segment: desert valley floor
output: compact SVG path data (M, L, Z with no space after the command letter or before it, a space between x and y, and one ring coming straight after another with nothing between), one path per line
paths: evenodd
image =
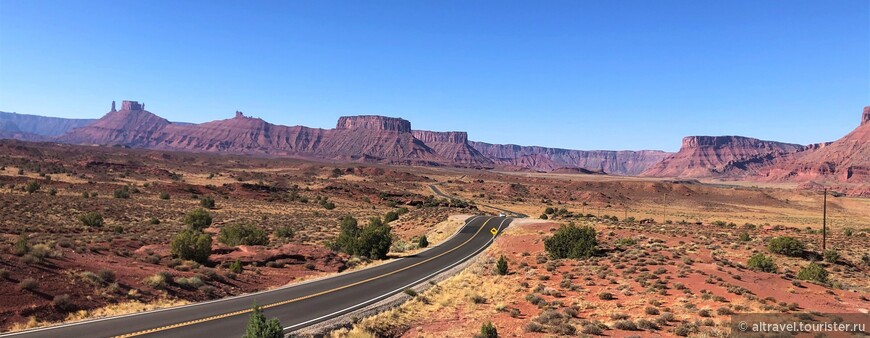
M870 288L870 199L829 194L827 248L837 252L834 258L821 251L822 194L790 183L753 183L713 180L678 180L564 173L505 172L444 167L424 167L335 162L36 143L0 140L0 327L4 331L236 295L365 266L374 263L332 251L326 246L338 233L338 220L347 214L361 220L391 214L399 218L388 223L395 234L390 257L399 257L414 251L421 235L434 244L451 235L469 215L498 212L489 205L531 215L518 221L469 268L392 311L359 321L354 327L330 333L334 336L468 337L478 331L482 321L493 321L502 336L524 337L580 334L617 336L726 335L729 314L745 312L868 312ZM203 207L214 220L204 231L217 237L222 228L236 224L253 224L268 233L268 244L255 246L215 244L207 265L172 258L169 242L184 226L186 214ZM558 260L547 257L542 242L563 224L591 225L596 231L601 252L585 260ZM811 260L768 253L768 242L779 235L797 238L828 274L823 281L805 281L796 276ZM748 259L759 252L772 259L778 268L774 274L748 268ZM512 271L504 276L493 273L494 261L504 254ZM430 186L437 185L439 189L460 199L437 198Z

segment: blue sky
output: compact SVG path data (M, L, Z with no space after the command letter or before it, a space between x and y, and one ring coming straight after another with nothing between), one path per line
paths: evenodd
M685 135L741 135L797 143L810 143L837 139L857 126L862 107L870 104L870 1L840 1L405 1L70 1L0 0L0 110L63 117L98 117L108 111L111 100L133 99L146 102L148 110L171 120L201 122L231 117L235 109L280 124L332 128L340 115L375 114L407 118L415 129L468 131L472 140L583 149L658 149L675 151Z

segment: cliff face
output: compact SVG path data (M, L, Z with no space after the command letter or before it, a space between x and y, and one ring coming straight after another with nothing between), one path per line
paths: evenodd
M591 151L576 150L530 146L492 144L473 141L469 143L484 155L492 159L495 163L543 171L550 171L561 168L582 168L593 171L603 171L609 174L622 175L636 175L658 162L670 154L666 152L653 150L631 151L605 151L601 150Z
M441 132L414 130L413 136L434 150L437 155L451 162L469 166L486 167L492 167L493 161L482 154L468 143L467 132Z
M816 181L836 184L842 184L843 190L849 191L856 195L870 195L870 121L870 107L865 107L862 116L861 124L851 132L840 139L833 142L813 146L801 151L792 153L760 163L751 173L757 179L768 181L784 181L805 182Z
M39 116L4 112L0 112L0 132L15 134L31 134L43 136L59 136L75 128L82 127L94 121L93 119L73 119Z
M798 151L805 148L801 145L784 143L737 136L690 136L683 138L681 149L676 153L666 158L661 162L643 172L643 176L666 177L710 177L722 174L726 167L732 165L736 162L749 161Z
M144 104L136 101L122 101L119 110L113 101L110 111L100 119L50 140L81 144L120 145L155 149L310 157L326 159L431 165L450 165L483 168L501 167L511 169L550 171L561 168L565 172L572 172L572 168L623 175L635 175L669 154L658 151L585 151L537 147L524 147L512 145L498 145L469 141L466 132L442 132L412 130L410 121L399 118L368 115L362 116L345 116L338 119L335 129L328 129L275 125L258 118L249 117L238 111L232 118L199 124L173 123L146 110ZM16 138L27 138L22 132L10 132Z
M362 129L378 131L390 131L400 133L411 133L411 125L409 121L399 118L386 117L370 115L363 115L359 116L343 116L339 118L336 128L338 130L357 130Z
M111 145L120 144L134 147L158 149L272 155L309 156L328 159L347 160L362 160L419 164L437 163L442 161L432 149L413 137L408 120L374 116L342 117L339 122L341 128L328 129L275 125L258 118L248 117L238 111L233 118L198 124L182 124L172 123L145 110L142 105L134 101L124 101L120 110L110 112L89 126L75 130L59 138L61 142Z
M125 145L135 147L146 147L150 145L154 135L172 123L147 111L137 101L124 101L121 110L115 111L113 102L113 110L101 118L83 127L75 129L59 137L58 141L70 143L85 143L109 145Z

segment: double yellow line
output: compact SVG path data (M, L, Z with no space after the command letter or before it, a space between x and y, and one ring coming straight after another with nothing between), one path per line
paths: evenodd
M461 244L449 250L425 260L384 274L328 290L304 296L265 305L261 306L262 309L266 309L284 305L338 291L392 275L412 268L436 259L452 252L464 246L474 239L489 222L496 217L490 217L471 237ZM236 311L189 321L169 325L116 336L113 338L123 338L140 336L153 333L187 326L248 313L253 310L249 308L242 310Z

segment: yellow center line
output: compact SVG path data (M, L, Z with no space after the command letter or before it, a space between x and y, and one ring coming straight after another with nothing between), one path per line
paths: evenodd
M489 222L496 218L491 216L484 224L480 226L476 233L467 240L458 246L435 256L420 262L377 276L328 290L308 295L261 306L262 309L272 308L334 292L348 288L382 278L404 271L441 257L462 247L474 239ZM201 323L252 312L252 308L222 314L164 326L116 336L113 338L123 338L139 336L167 330Z

